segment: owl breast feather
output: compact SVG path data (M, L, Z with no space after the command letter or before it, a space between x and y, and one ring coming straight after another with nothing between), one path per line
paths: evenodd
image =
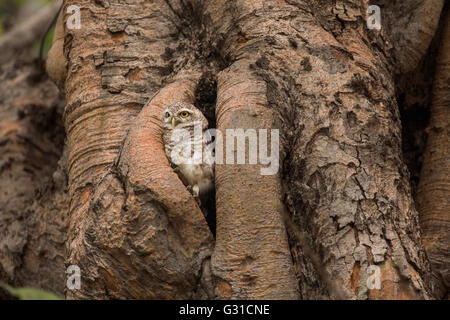
M214 158L211 150L209 147L212 141L208 141L205 145L203 139L187 138L186 139L182 138L179 139L175 138L165 145L165 151L167 156L178 172L185 184L192 186L198 186L200 194L206 193L214 187Z

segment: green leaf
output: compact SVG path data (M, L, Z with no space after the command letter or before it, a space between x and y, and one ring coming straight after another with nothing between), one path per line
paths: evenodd
M54 294L50 292L41 289L29 287L14 288L7 285L3 287L12 295L21 300L61 300L63 299Z

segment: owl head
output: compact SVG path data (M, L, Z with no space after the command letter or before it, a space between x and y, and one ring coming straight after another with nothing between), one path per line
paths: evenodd
M169 130L186 128L191 127L197 122L200 122L204 131L208 128L208 122L200 110L193 105L188 103L182 102L176 102L164 110L162 116L162 120L164 129Z

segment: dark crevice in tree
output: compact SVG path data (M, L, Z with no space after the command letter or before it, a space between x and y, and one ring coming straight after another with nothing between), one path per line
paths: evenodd
M217 75L210 71L206 71L202 76L195 92L195 98L194 105L204 114L207 119L209 124L209 128L216 128L216 120L215 111L217 95ZM209 228L215 237L216 231L216 208L215 189L208 194L204 196L201 204L201 208L205 215Z
M194 105L199 109L200 109L207 119L209 124L210 128L216 128L215 110L217 95L217 79L215 74L210 71L206 71L203 75L199 82L198 86L195 93L195 100Z
M428 107L423 105L415 104L416 105L410 106L408 110L401 108L402 128L402 134L403 138L402 141L403 157L410 173L411 190L414 197L415 197L417 190L423 158L423 154L425 149L426 139L426 129L430 114ZM398 100L400 105L404 104L404 96L401 95Z
M395 80L396 88L396 97L400 112L402 127L402 147L403 159L408 168L410 175L411 190L414 199L416 196L427 138L427 129L430 117L431 93L432 85L435 73L436 56L440 45L442 36L443 20L450 6L447 2L441 15L439 26L427 52L415 70L406 74L398 75Z

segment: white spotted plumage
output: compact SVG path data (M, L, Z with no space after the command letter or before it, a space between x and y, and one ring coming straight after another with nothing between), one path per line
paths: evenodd
M181 179L195 197L200 197L210 191L214 186L214 156L211 138L207 131L208 127L208 122L200 110L191 104L183 102L178 102L171 105L163 111L162 117L163 127L163 140L166 154L171 164L175 169ZM189 161L183 161L188 157Z

